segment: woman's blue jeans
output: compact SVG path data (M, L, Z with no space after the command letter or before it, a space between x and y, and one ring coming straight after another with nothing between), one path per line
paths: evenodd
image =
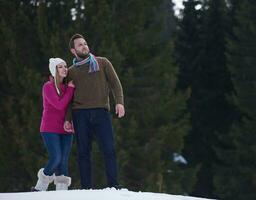
M41 133L41 134L49 156L49 160L44 169L44 174L49 176L54 174L53 173L58 176L61 175L68 176L68 163L69 155L71 150L73 138L73 134L60 134L45 132Z

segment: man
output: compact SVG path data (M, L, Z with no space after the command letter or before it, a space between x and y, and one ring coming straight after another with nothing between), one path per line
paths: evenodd
M73 81L76 88L74 94L72 105L72 112L74 129L76 134L78 153L78 162L80 173L81 185L82 189L88 189L92 188L91 175L91 156L92 134L95 133L101 150L103 152L105 164L108 186L118 188L117 175L117 168L113 133L109 109L110 111L109 98L109 91L112 91L116 103L115 110L116 113L119 118L123 117L125 113L122 87L118 77L112 65L108 59L103 57L96 57L92 54L91 54L87 43L83 36L79 34L76 34L71 37L69 44L71 53L75 56L73 61L73 65L69 68L68 79ZM71 124L70 121L66 121L64 125L64 129L70 129Z

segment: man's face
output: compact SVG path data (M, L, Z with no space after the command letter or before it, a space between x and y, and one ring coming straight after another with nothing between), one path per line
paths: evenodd
M72 53L76 56L81 58L85 58L88 57L89 51L90 53L89 48L86 41L84 41L86 40L82 38L78 38L74 40L74 50L73 48Z

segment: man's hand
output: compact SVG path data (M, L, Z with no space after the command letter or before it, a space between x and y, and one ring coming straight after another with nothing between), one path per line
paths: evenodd
M119 117L117 118L122 118L125 114L125 109L123 105L121 104L116 104L116 108L115 106L117 116Z
M67 121L65 121L64 124L64 130L67 132L74 132L73 124L71 122Z

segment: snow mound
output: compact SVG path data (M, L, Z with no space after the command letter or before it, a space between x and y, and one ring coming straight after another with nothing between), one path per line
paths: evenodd
M130 191L126 189L117 190L113 188L107 188L102 190L79 190L57 191L35 192L8 193L0 193L0 200L203 200L204 198L189 197L187 196L173 195L160 193L142 192L136 192Z

